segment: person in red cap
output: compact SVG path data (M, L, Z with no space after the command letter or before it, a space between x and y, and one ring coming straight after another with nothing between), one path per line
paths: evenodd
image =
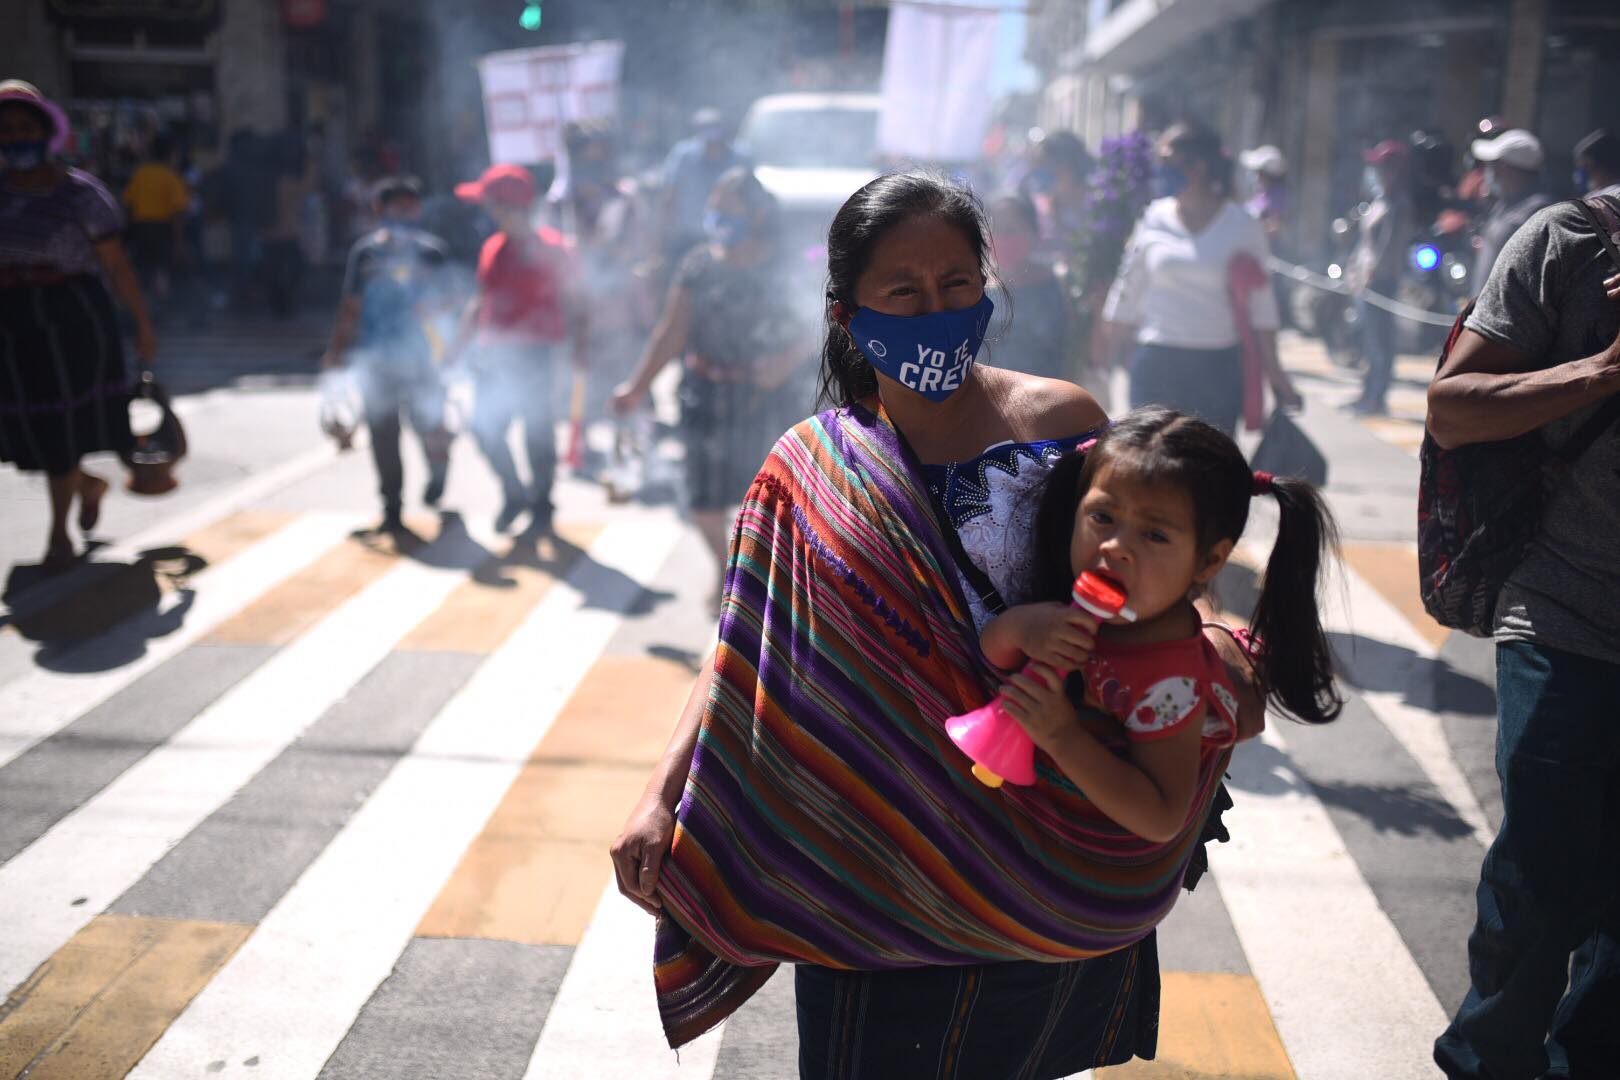
M1363 154L1366 165L1364 187L1371 204L1362 217L1357 245L1350 261L1348 284L1357 301L1362 354L1367 366L1361 396L1348 407L1362 415L1382 415L1386 410L1386 397L1392 379L1396 347L1394 314L1368 300L1369 293L1392 298L1396 295L1414 225L1408 170L1411 149L1404 141L1385 140Z
M530 535L549 531L553 516L552 490L557 461L555 434L555 355L565 339L571 340L574 366L583 371L587 356L587 322L572 254L560 232L533 224L532 213L537 193L532 174L516 164L491 165L477 181L456 186L457 197L483 205L499 229L484 243L477 264L477 289L447 359L453 360L476 332L478 346L472 431L503 487L503 505L496 519L497 531L507 531L527 509ZM522 418L531 480L525 488L505 438L514 419Z
M55 160L69 140L69 123L61 110L29 83L9 79L0 84L0 358L0 461L11 461L21 470L47 473L51 508L50 534L43 565L48 572L66 569L76 557L67 521L76 501L78 529L88 535L96 526L108 482L80 467L82 456L100 451L128 451L133 442L129 418L131 384L108 284L133 316L138 356L149 367L157 342L137 281L120 238L123 221L117 200L97 178Z

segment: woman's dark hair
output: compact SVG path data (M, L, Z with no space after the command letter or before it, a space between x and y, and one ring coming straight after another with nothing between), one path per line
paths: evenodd
M1046 133L1040 144L1039 155L1040 162L1048 166L1068 170L1077 182L1086 182L1094 166L1094 160L1079 136L1072 131L1060 129Z
M1108 429L1088 452L1067 454L1052 468L1038 509L1035 533L1036 599L1067 601L1074 582L1069 553L1077 510L1096 473L1107 463L1119 464L1148 483L1173 483L1187 492L1193 501L1198 552L1206 552L1223 540L1238 541L1247 523L1255 476L1238 448L1228 436L1203 421L1160 405L1132 410ZM1294 477L1274 477L1271 488L1281 511L1277 535L1262 580L1259 599L1250 624L1265 646L1256 661L1257 674L1269 700L1302 721L1321 724L1337 717L1343 704L1334 684L1332 657L1319 617L1318 582L1324 554L1337 549L1337 530L1324 501L1307 481Z
M774 241L779 230L780 220L780 211L778 199L766 189L749 166L739 165L729 169L718 178L710 190L710 200L722 193L735 195L750 212L764 212L760 233L768 243Z
M1161 137L1161 144L1190 164L1202 162L1211 187L1221 196L1230 197L1234 191L1233 164L1217 134L1208 128L1189 122L1173 124Z
M982 205L969 188L937 175L917 171L879 176L855 192L836 213L829 229L827 247L826 327L819 384L820 406L847 407L877 392L876 373L842 326L832 317L833 304L841 302L852 313L857 307L855 285L869 263L876 244L894 227L916 217L938 217L958 229L967 241L988 281L992 276L988 246L989 231Z
M1021 217L1032 233L1039 234L1039 219L1037 209L1032 199L1021 191L1009 190L993 196L987 203L991 218L995 216L995 209L1000 206L1009 206ZM992 220L992 231L995 224Z

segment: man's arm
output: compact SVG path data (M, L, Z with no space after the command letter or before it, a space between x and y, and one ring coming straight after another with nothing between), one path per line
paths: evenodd
M1465 328L1429 387L1427 428L1438 444L1445 448L1511 438L1536 429L1620 391L1620 338L1596 354L1540 370L1531 370L1534 358ZM1604 282L1610 301L1620 301L1620 274Z

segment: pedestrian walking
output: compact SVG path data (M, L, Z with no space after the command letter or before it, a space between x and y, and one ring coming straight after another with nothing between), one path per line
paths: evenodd
M777 962L794 962L801 1076L1059 1076L1155 1051L1159 985L1153 922L1172 902L1198 831L1171 856L1152 855L1092 895L1084 884L1101 866L1051 831L1059 820L1109 828L1073 786L1044 779L1014 797L986 799L944 731L946 717L985 704L996 681L974 641L989 616L968 605L984 581L1013 604L1032 599L1032 552L1033 505L981 547L954 527L961 515L987 513L977 479L1005 473L984 460L1011 447L1027 492L1038 491L1055 459L1107 423L1102 408L1079 387L975 363L992 307L984 294L989 242L982 212L968 191L932 176L897 173L871 181L846 202L830 226L822 377L829 408L781 437L750 488L729 557L719 648L689 698L667 752L612 850L619 891L660 919L654 958L665 1033L677 1047L721 1021L765 982ZM962 478L948 495L933 489L930 470Z
M1443 448L1533 436L1546 446L1546 495L1532 538L1502 582L1494 612L1498 721L1496 763L1502 794L1502 824L1483 861L1476 897L1478 917L1468 943L1470 989L1435 1049L1435 1060L1452 1080L1612 1077L1620 1073L1620 776L1620 727L1613 705L1620 692L1620 545L1620 435L1605 413L1599 430L1587 427L1620 389L1620 276L1602 238L1620 219L1596 228L1576 202L1542 209L1509 238L1428 394L1430 436ZM1573 439L1594 439L1570 462L1564 452ZM1608 210L1620 215L1620 201L1610 195Z
M1492 269L1507 242L1532 216L1552 201L1541 189L1540 172L1546 156L1536 135L1521 129L1512 129L1488 139L1476 140L1471 147L1473 155L1485 168L1485 193L1495 201L1481 228L1473 281L1487 282Z
M187 184L173 166L173 147L169 138L159 135L148 146L147 158L136 170L124 188L122 200L128 215L127 236L131 260L141 278L144 290L159 302L168 298L174 284L176 264L187 255L185 225L191 199Z
M1620 139L1603 129L1597 129L1585 136L1574 148L1575 170L1573 181L1577 194L1602 195L1620 195Z
M810 330L798 312L788 284L790 266L778 243L778 204L747 167L738 167L722 176L710 196L706 224L708 242L688 252L676 272L657 325L634 373L615 392L613 406L622 416L640 405L658 374L672 359L684 359L679 395L688 501L694 522L718 565L725 566L734 513L771 444L790 421L779 404L780 393L813 352ZM801 412L809 401L794 403Z
M17 79L0 82L0 335L0 460L48 477L51 519L43 565L49 573L68 568L76 557L68 519L76 504L78 531L88 536L96 527L108 482L80 466L83 456L99 451L128 451L133 443L128 413L131 389L117 317L106 287L110 285L134 321L137 353L143 366L152 364L157 340L120 236L123 223L116 199L97 179L56 160L70 137L66 114L32 85Z
M446 358L453 361L476 335L472 429L480 448L501 483L504 502L494 522L498 531L508 531L525 512L529 514L528 535L539 535L552 529L554 510L552 494L557 464L556 426L559 353L565 340L571 342L573 367L582 373L587 365L589 327L574 256L557 230L532 223L537 193L532 174L520 166L499 163L488 168L478 180L456 186L457 197L484 205L499 230L484 243L477 265L477 288ZM516 420L522 420L529 478L525 485L506 439Z
M1289 221L1293 204L1292 188L1289 180L1287 159L1277 147L1267 144L1239 154L1240 165L1253 177L1251 193L1244 205L1249 214L1260 222L1266 237L1270 254L1286 261L1295 261L1296 255L1290 234ZM1271 274L1271 282L1276 295L1281 327L1293 326L1289 279L1283 274Z
M710 193L722 175L745 162L732 144L730 131L721 113L714 108L702 108L693 114L691 121L692 135L672 146L663 166L660 214L664 258L667 267L676 268L689 250L707 240L704 225Z
M1399 140L1385 140L1364 153L1363 189L1370 202L1360 221L1356 246L1350 260L1347 283L1357 306L1357 321L1362 357L1366 366L1361 395L1347 407L1360 415L1381 415L1387 411L1386 398L1393 376L1397 345L1395 315L1371 297L1394 299L1406 268L1408 247L1416 224L1411 192L1409 144Z
M1104 349L1112 358L1129 346L1130 407L1159 403L1200 417L1226 433L1234 434L1243 408L1245 374L1239 329L1229 294L1233 258L1246 255L1264 267L1268 250L1262 226L1233 199L1231 165L1217 136L1206 130L1182 123L1166 131L1157 142L1153 200L1134 230L1103 312L1109 326ZM1294 407L1302 401L1276 357L1277 304L1273 290L1262 288L1251 291L1248 312L1258 348L1261 372L1281 406Z
M1068 276L1036 252L1039 230L1037 210L1027 195L1008 193L994 198L989 205L995 260L1001 284L989 292L1003 316L1005 328L993 344L995 361L1009 368L1047 378L1081 382L1081 357L1078 350L1074 301L1070 294Z
M1039 226L1037 248L1041 254L1055 261L1064 262L1074 260L1078 235L1086 225L1090 176L1094 163L1091 155L1077 134L1065 130L1041 132L1039 140L1032 140L1031 154L1032 164L1023 181L1023 188L1036 207Z
M422 502L435 507L442 497L447 475L449 443L444 420L445 392L423 324L435 311L447 309L451 298L448 251L442 241L417 226L421 211L421 189L415 178L397 177L379 182L374 196L380 227L356 241L348 256L337 319L323 365L328 370L346 366L354 371L364 407L383 510L380 531L403 533L402 506L403 468L400 451L402 417L407 419L422 445L430 468Z

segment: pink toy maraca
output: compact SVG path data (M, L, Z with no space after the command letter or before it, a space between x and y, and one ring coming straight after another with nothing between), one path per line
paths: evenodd
M974 761L972 773L985 786L998 787L1005 781L1028 786L1035 782L1033 743L1020 724L1006 711L999 695L987 705L947 721L946 728L951 740ZM1114 583L1087 570L1076 579L1071 596L1071 603L1105 621L1120 617L1133 622L1137 616L1127 605L1125 592Z

